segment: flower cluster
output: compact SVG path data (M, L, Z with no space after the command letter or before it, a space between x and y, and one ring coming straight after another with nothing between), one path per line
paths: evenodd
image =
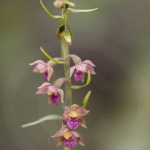
M34 61L28 65L35 65L33 71L33 72L38 73L44 73L44 83L38 87L36 94L46 94L48 97L48 103L52 105L52 104L56 106L60 103L64 103L64 94L65 96L67 106L63 107L67 109L65 109L62 117L58 115L53 115L47 116L35 122L24 125L21 127L25 127L37 124L44 120L62 119L62 128L51 137L55 138L58 137L58 141L57 146L64 145L64 146L72 148L76 146L77 142L84 147L84 144L80 135L80 134L75 131L79 126L86 128L86 125L83 116L88 115L89 111L85 109L86 105L88 99L90 94L87 93L83 101L82 108L75 104L71 105L72 89L79 89L86 86L90 83L91 79L91 74L95 74L94 68L95 66L90 60L86 60L82 61L78 56L73 54L69 54L69 47L72 43L72 31L68 17L68 12L90 12L95 10L98 8L86 10L76 9L70 8L70 6L74 7L76 5L70 1L60 0L54 0L54 7L58 10L62 10L62 15L58 16L59 15L52 15L44 5L42 0L40 0L41 5L47 14L51 17L55 19L60 19L60 25L57 30L56 34L58 38L61 42L61 58L53 58L46 53L40 46L40 48L44 55L49 59L50 59L47 63L41 60ZM59 78L52 83L51 80L55 75L54 68L56 64L64 64L65 77ZM77 82L81 81L83 84L85 77L85 73L88 73L87 80L85 84L80 86L76 85L71 85L71 81L70 77L74 76L74 80ZM71 58L75 65L70 67L70 61L67 60ZM64 82L66 91L64 92L61 88Z
M72 148L76 146L77 142L81 145L84 146L84 144L80 135L80 134L75 131L80 125L84 127L86 127L85 122L83 118L83 116L87 115L90 112L83 108L82 108L75 104L73 104L64 111L62 125L62 129L59 131L55 133L56 134L52 136L53 138L58 137L58 142L56 146L58 146L62 145L63 142L64 146Z
M47 81L51 81L50 80L54 75L54 71L53 67L57 64L55 62L51 60L46 63L45 62L41 60L38 60L34 62L29 64L30 65L35 65L33 72L38 73L44 73L44 80L45 82L39 87L38 88L38 92L37 90L36 94L47 94L48 96L48 100L49 104L52 104L57 105L61 102L64 103L64 91L61 89L60 88L63 83L66 82L71 83L65 78L61 78L57 79L52 85L50 82ZM69 77L71 77L74 73L74 77L75 81L80 81L84 82L84 73L88 73L89 70L90 74L95 74L93 67L95 67L95 66L90 60L86 60L82 62L80 58L76 55L72 54L68 55L63 59L64 58L53 58L58 61L62 61L66 62L68 58L71 58L73 61L75 65L70 68L70 73Z

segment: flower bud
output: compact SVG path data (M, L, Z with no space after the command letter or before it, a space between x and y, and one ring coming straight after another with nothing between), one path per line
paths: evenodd
M61 0L56 0L54 3L54 7L59 10L64 8L64 2Z

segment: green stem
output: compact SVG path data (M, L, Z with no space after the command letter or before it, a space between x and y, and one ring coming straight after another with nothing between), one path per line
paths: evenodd
M69 84L66 82L65 85L65 106L70 106L72 103L72 91ZM61 41L61 57L63 58L69 54L69 48L68 44L65 40L64 37ZM64 63L64 67L65 77L66 78L71 82L70 77L69 79L70 69L70 61L68 58L65 65ZM63 10L62 11L62 16L65 12L65 9ZM66 26L65 20L63 24Z

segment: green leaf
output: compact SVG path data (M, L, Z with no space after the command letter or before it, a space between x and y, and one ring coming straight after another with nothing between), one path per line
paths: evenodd
M86 86L90 83L91 79L91 76L89 71L88 70L88 75L86 84L82 86L74 85L71 86L72 89L78 89L82 88Z
M64 64L65 62L58 61L56 60L46 53L42 47L40 47L40 49L45 56L49 59L53 61L57 64Z
M72 38L72 32L70 24L68 17L66 17L67 25L68 25L68 29L70 33L70 34Z
M64 3L69 5L73 7L75 6L75 4L71 2L67 1L64 1Z
M91 94L91 91L89 91L84 98L81 106L82 108L86 108L87 103Z
M91 9L87 10L83 10L77 9L67 8L67 10L75 13L82 12L91 12L97 10L98 8Z
M40 3L43 8L48 15L54 19L62 18L62 16L55 16L50 13L44 5L42 1L43 0L40 0Z
M71 36L69 31L66 30L62 32L62 35L67 43L70 45L71 43Z
M35 125L43 122L49 120L62 120L62 116L58 115L50 115L46 116L36 121L20 126L23 128Z

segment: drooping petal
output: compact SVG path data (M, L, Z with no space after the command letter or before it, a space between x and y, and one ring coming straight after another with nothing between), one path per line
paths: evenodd
M96 74L92 66L90 65L86 65L86 72L87 74L89 70L90 74Z
M48 67L48 81L49 81L51 77L53 72L53 68L49 66Z
M43 61L41 60L38 60L34 61L34 62L29 64L29 65L42 64L47 64Z
M79 56L72 54L70 54L66 56L64 60L66 60L68 58L72 58L72 59L75 64L76 65L80 63L81 63L81 61L80 57L77 57Z
M76 137L76 138L78 142L81 146L85 146L85 144L84 144L80 135L80 134L74 131L70 131L73 136Z
M77 66L74 66L70 68L70 73L69 77L71 77L76 67Z
M51 86L52 84L48 82L44 82L40 87L37 88L40 89L44 87Z
M48 95L48 104L52 105L51 97L52 96Z
M37 92L35 93L38 94L46 94L47 92L47 87L42 87L44 88L39 88Z
M60 97L61 102L64 103L64 91L62 89L58 89L58 90Z
M81 63L83 63L88 64L94 67L96 66L89 60L86 60Z
M65 140L63 136L62 136L58 138L58 142L56 146L56 147L61 146L64 141Z
M77 119L80 123L81 126L85 128L87 128L85 124L84 118L79 116L78 118L77 116Z

